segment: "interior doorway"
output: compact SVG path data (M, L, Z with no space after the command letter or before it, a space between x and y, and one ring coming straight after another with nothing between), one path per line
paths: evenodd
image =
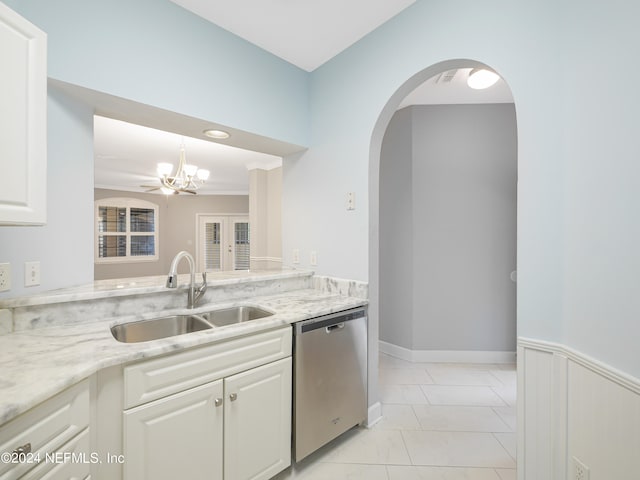
M197 214L197 270L203 272L212 272L242 270L249 270L250 260L250 240L249 217L245 215L227 215Z
M406 360L499 363L515 362L516 312L517 137L515 107L509 88L503 80L501 88L506 89L508 97L495 94L476 95L465 83L473 67L468 62L457 65L449 61L442 70L427 69L421 85L395 100L395 111L390 112L380 146L378 189L379 212L378 269L385 274L377 276L380 350Z

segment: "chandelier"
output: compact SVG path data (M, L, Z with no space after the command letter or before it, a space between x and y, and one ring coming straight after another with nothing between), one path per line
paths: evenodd
M157 168L157 172L161 182L160 190L165 194L186 193L196 194L196 191L209 177L210 172L205 169L199 169L197 166L186 163L186 157L184 143L180 145L180 155L177 169L174 175L171 175L175 167L170 163L158 163Z

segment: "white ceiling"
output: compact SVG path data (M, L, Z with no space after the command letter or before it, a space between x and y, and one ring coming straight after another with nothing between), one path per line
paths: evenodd
M415 2L414 0L235 0L171 0L184 8L307 71L312 71Z
M197 192L204 194L248 194L249 179L248 168L260 168L269 169L282 165L281 157L242 149L230 146L171 133L100 116L94 116L94 164L95 187L140 192L145 191L140 185L159 185L159 180L156 174L156 167L158 162L168 162L177 166L180 145L184 140L187 163L210 170L211 174L210 178Z

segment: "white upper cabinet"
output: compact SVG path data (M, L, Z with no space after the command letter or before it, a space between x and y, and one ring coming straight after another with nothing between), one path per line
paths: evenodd
M47 41L46 34L0 2L0 176L2 183L0 190L0 225L33 225L44 224L46 220L46 159L47 147L46 124L47 82Z

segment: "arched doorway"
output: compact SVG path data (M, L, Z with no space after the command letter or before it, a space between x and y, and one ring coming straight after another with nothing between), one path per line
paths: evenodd
M383 140L394 115L405 97L417 87L432 78L449 71L480 67L484 65L471 60L451 60L433 65L421 71L408 80L394 93L385 106L377 122L372 136L370 152L369 194L370 202L370 256L369 260L370 272L370 337L375 339L369 346L377 352L380 344L386 347L385 343L397 347L393 353L402 358L420 361L457 361L450 355L460 352L459 358L474 361L485 361L497 362L515 359L515 287L509 275L515 270L515 208L517 157L515 116L515 110L512 103L511 108L513 142L512 147L512 179L504 178L505 182L512 182L512 192L507 193L513 201L510 207L505 207L511 200L507 200L497 209L504 208L511 209L511 212L503 212L506 216L513 215L512 224L505 229L512 228L511 239L501 239L493 245L495 258L480 258L467 251L473 244L473 240L485 242L475 251L493 247L486 245L495 229L502 223L497 216L486 223L489 230L484 232L465 244L469 229L460 228L452 238L457 240L446 246L447 236L442 234L438 240L444 249L433 249L428 255L424 255L422 243L418 248L399 242L392 246L389 240L394 235L402 235L407 232L389 232L389 222L385 223L385 216L389 218L389 206L384 204L385 193L388 189L384 184L385 172L381 160L383 153ZM425 322L419 323L415 321L423 312L426 297L422 295L420 289L429 288L428 282L417 285L415 279L422 276L421 271L412 271L402 266L412 266L416 259L416 251L421 258L418 264L419 269L424 269L425 259L433 260L441 254L450 247L438 269L433 269L432 276L447 275L447 281L440 284L430 283L432 289L435 285L446 289L434 294L435 300L442 300L438 309L430 311L429 315L440 313L450 314L454 317L462 315L467 317L458 325L449 318L442 319L443 325L450 331L444 334L452 341L448 343L434 337L434 330L424 329ZM465 288L472 288L479 276L491 271L492 265L500 271L487 281L486 289L477 296L480 303L468 301L469 293L452 291L445 288L461 280L466 284ZM391 273L390 265L400 266L394 274L403 276L404 282L391 281L397 290L418 288L408 296L396 300L394 305L387 308L385 296L389 292L380 288L389 288L384 282ZM511 304L500 306L505 310L498 324L478 325L471 316L472 310L481 304L485 305L476 316L485 319L491 315L491 308L496 307L508 294L509 287L512 289ZM399 323L389 328L381 314L388 316L389 310L411 302L410 307L398 313L395 320L400 319L404 324ZM418 188L413 188L418 192L417 201L425 202L425 196L420 194L428 190L428 186L423 183L430 175L422 165ZM467 262L474 258L483 265L484 273L478 270L477 265L469 267L475 271L473 281L468 281ZM432 232L438 232L447 216L456 213L455 209L440 210L440 225L432 225ZM448 302L468 307L468 312L452 312L442 307ZM488 299L495 286L497 276L502 278L499 299ZM378 365L373 365L369 375L370 384L377 385ZM411 237L417 243L424 241L426 235L424 221L420 233ZM473 215L469 218L457 217L453 223L460 227L473 220ZM389 261L385 256L392 249L403 254ZM390 332L396 326L400 335L386 342ZM464 118L473 110L457 108L460 118ZM463 203L479 208L478 202L469 197ZM444 188L445 192L455 196L464 187L454 184L458 192L447 192L448 188ZM489 183L496 181L486 170L479 173L488 177ZM375 386L371 392L370 405L377 396L377 390ZM416 212L409 213L402 213L408 219L417 217ZM488 218L479 219L473 228L483 225ZM440 115L446 110L449 117L450 111L443 106L435 115ZM510 252L504 252L504 245L511 243ZM405 172L406 177L413 177L416 171ZM497 172L506 165L493 165ZM401 194L411 196L406 187ZM467 168L464 162L456 166L463 169ZM498 205L491 198L487 205ZM459 214L464 205L456 205ZM456 248L463 255L456 256L454 252ZM395 215L394 220L401 220L402 215ZM502 337L499 342L492 342L495 337ZM413 206L419 208L425 204L418 203ZM511 260L505 261L504 256L511 256ZM500 265L496 266L496 259L501 259ZM442 179L431 179L438 184ZM510 324L506 325L507 317L510 317ZM449 292L442 298L442 291ZM491 329L496 330L496 335L492 334ZM501 112L508 117L509 112ZM488 355L492 350L496 355ZM493 307L484 308L493 303ZM475 283L476 287L483 283Z

